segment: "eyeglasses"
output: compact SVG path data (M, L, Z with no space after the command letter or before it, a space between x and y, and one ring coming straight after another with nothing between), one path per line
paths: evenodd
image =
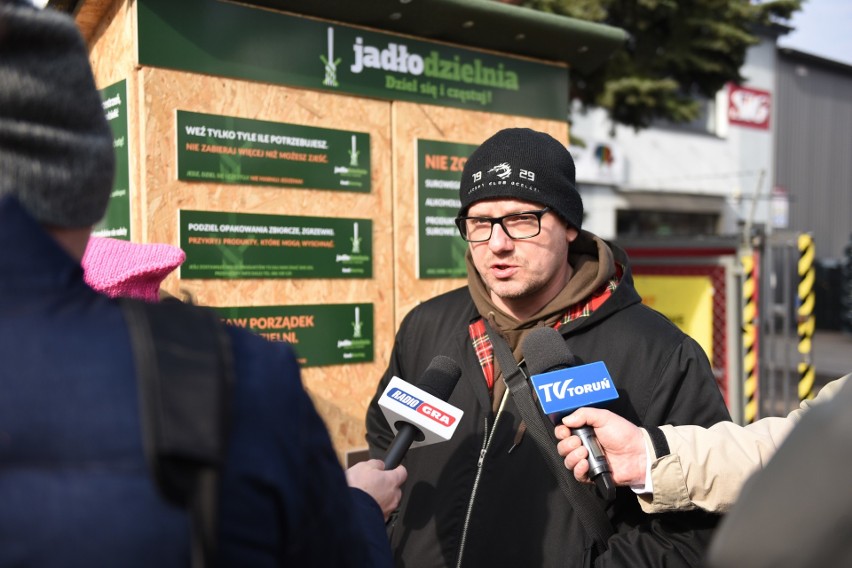
M540 210L519 212L499 217L457 217L455 221L462 237L469 242L481 242L488 241L491 237L494 225L499 224L510 239L527 239L537 236L541 229L541 217L551 209L546 207Z

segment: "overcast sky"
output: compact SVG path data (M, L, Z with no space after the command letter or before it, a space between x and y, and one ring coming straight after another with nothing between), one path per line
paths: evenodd
M795 14L789 25L796 29L789 34L780 38L778 44L783 47L788 47L822 57L852 65L852 0L805 0L801 11Z

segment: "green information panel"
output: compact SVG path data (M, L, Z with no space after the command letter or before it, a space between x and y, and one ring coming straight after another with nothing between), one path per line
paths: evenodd
M115 159L115 174L112 191L105 216L94 228L93 235L103 237L110 237L125 240L130 240L129 153L128 142L127 98L126 81L119 82L100 90L105 114L113 134L113 143Z
M368 31L229 2L213 0L138 0L139 64L376 98L430 104L564 121L568 113L568 70L562 66L503 56L395 35Z
M459 187L462 170L467 158L478 146L474 145L424 140L417 140L418 229L418 278L448 278L465 277L467 273L464 258L468 245L460 236L454 222L460 208Z
M272 341L282 341L292 344L297 354L300 365L305 367L366 362L372 362L374 357L373 304L332 304L324 305L246 307L227 307L215 308L227 324L248 329Z
M188 257L179 270L181 279L322 278L372 278L372 221L367 219L328 218L181 210L179 214L180 245Z
M177 110L177 147L178 179L192 181L210 181L222 183L343 190L363 192L370 192L370 134L182 111Z

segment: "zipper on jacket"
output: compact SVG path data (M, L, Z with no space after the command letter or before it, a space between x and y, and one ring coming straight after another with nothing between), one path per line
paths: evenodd
M488 418L484 418L485 426L485 434L482 447L479 456L477 464L477 470L472 490L463 525L463 528L459 546L458 558L456 568L461 568L465 545L471 516L482 472L483 463L497 426L507 400L507 396L509 392L507 388L504 394L496 416L490 434L488 430Z

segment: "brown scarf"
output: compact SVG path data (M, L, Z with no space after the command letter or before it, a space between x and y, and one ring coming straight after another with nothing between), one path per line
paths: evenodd
M493 303L489 291L473 264L470 250L465 254L468 276L468 288L479 313L507 342L517 361L522 359L521 347L524 338L529 331L537 327L555 325L573 305L584 301L615 274L615 264L612 252L606 243L598 237L583 230L569 248L568 262L574 270L566 286L534 315L522 321L518 320L500 309ZM492 396L492 409L497 410L506 388L499 367L495 359L494 388Z

